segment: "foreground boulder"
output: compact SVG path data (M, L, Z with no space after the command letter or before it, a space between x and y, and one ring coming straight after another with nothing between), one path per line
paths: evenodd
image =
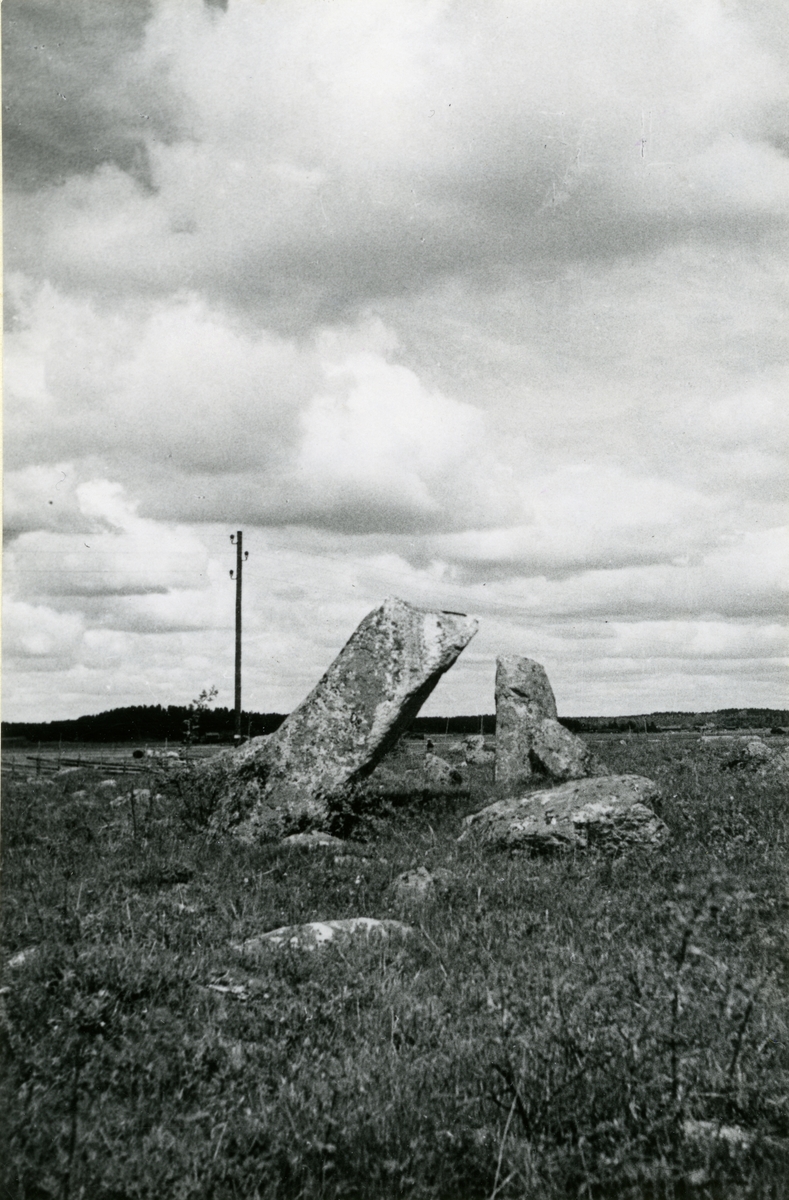
M322 922L318 921L299 925L284 926L257 937L248 939L241 943L231 943L231 948L240 954L255 955L273 949L287 948L306 950L314 950L330 943L345 944L351 941L364 941L374 938L386 940L392 937L405 937L414 932L410 927L398 921L390 919L380 920L367 917L356 917Z
M537 791L518 798L503 799L466 818L460 840L466 840L472 832L477 833L484 844L505 849L527 849L543 851L597 847L613 852L635 846L658 848L668 837L667 827L649 806L658 796L658 789L651 780L641 776L625 775L590 778L569 782L553 789Z
M503 796L515 795L541 775L557 781L563 781L605 774L605 768L595 757L584 742L564 727L558 720L555 698L543 666L528 658L513 655L498 657L495 684L496 722L495 777L497 792Z
M222 773L224 819L246 840L256 840L323 826L328 821L330 801L369 775L409 725L438 682L478 630L477 620L462 614L421 609L391 597L365 618L312 692L271 736L256 738L234 754L215 759L205 768L207 780Z

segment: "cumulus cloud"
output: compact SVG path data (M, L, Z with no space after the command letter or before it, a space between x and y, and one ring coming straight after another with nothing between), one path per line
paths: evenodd
M263 311L271 323L303 326L305 319L335 317L366 297L417 290L433 278L545 258L616 257L684 236L761 237L785 209L789 168L771 139L776 105L785 98L781 64L742 16L708 0L664 5L657 15L652 4L498 3L473 11L465 4L354 4L234 3L223 16L173 0L161 0L147 25L138 58L177 102L185 135L166 139L152 131L144 140L153 186L145 188L107 155L101 165L11 206L10 264L25 267L45 253L50 278L113 293L121 287L150 295L188 286Z
M433 551L470 571L472 576L527 575L567 576L591 568L606 569L668 561L696 553L717 536L718 507L698 492L665 479L631 474L618 467L576 464L530 480L524 491L534 517L529 524L486 530L468 530L432 540Z
M169 530L137 516L134 505L127 500L120 485L106 480L92 480L76 486L75 493L78 508L84 522L84 533L59 533L41 530L21 534L8 552L6 568L10 587L50 597L96 597L146 595L167 590L185 579L191 582L204 575L207 565L205 550L190 531L176 528Z
M34 660L50 669L54 664L63 665L71 661L85 631L79 615L72 613L59 613L45 606L7 599L3 608L4 651L7 657Z
M23 0L9 0L3 11L3 58L5 114L3 135L4 167L18 188L30 191L49 183L62 183L69 174L87 172L104 162L113 162L143 182L149 178L146 143L152 132L165 139L176 130L174 99L159 71L141 54L150 7L148 0L105 0L99 7L88 0L73 0L66 7L52 0L31 4ZM44 76L50 86L40 86Z
M490 454L484 462L485 431L482 413L471 405L455 402L439 392L428 391L411 369L386 363L379 355L357 354L328 373L333 390L317 396L302 415L303 436L294 470L314 511L314 521L358 530L408 526L427 528L472 520L476 514L487 520L502 506L503 488L497 488L497 464Z
M779 696L775 623L785 596L783 480L786 427L787 26L784 5L671 0L664 4L568 0L460 2L247 0L186 5L179 0L63 4L10 0L4 5L6 342L5 380L7 592L18 631L4 694L28 713L40 702L79 711L108 697L196 694L213 672L225 687L232 606L226 569L227 531L244 525L256 565L248 574L249 677L258 708L294 704L368 609L386 593L483 615L483 631L431 703L472 710L484 702L495 651L533 638L577 711L644 705L637 663L649 664L652 691L698 704L733 699L737 662L752 697Z
M223 517L231 491L237 518L274 523L309 523L350 529L443 528L498 518L506 496L493 450L484 451L487 436L482 411L425 386L412 370L386 358L375 343L396 352L396 341L379 322L333 334L321 330L305 345L245 327L191 297L144 312L106 315L90 304L66 298L46 284L23 301L24 285L15 278L20 329L7 337L7 423L14 434L9 461L20 465L10 476L9 532L54 520L55 512L42 518L43 494L65 481L39 460L65 453L84 475L99 458L139 492L151 514L211 521ZM74 518L62 492L57 498L59 522Z

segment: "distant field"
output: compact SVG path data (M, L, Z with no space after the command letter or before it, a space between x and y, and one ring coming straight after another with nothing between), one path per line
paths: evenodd
M1 1139L0 1192L4 1200L231 1200L396 1200L558 1200L565 1197L685 1200L781 1200L789 1179L789 939L787 794L782 780L726 768L728 744L691 735L602 735L590 738L613 772L639 772L656 780L671 841L661 852L540 858L496 853L457 839L463 816L489 802L492 767L469 768L466 787L453 796L410 795L398 803L370 803L342 816L348 838L343 853L242 845L212 837L189 791L189 777L156 768L100 790L101 772L80 770L45 780L4 779ZM406 919L417 932L405 942L240 956L230 945L283 924L357 915ZM399 872L419 866L450 871L447 887L421 907L398 907L390 887ZM457 736L433 738L437 752L456 759ZM101 755L130 754L127 744L89 749Z
M104 762L117 766L125 763L129 769L141 769L146 765L135 758L135 751L145 753L150 750L156 757L166 753L177 753L188 760L199 760L233 748L226 744L193 745L188 747L179 742L142 740L111 743L102 742L26 743L16 737L2 744L2 762L4 770L18 776L24 772L35 773L39 761L43 770L50 771L60 764L72 765L76 763L100 767ZM710 739L726 744L749 737L770 735L768 728L712 734L693 731L602 733L584 734L585 740L600 747L636 739L648 743L660 743L667 738L670 745L691 744ZM458 747L462 738L456 734L430 734L407 740L416 749L431 740L438 754L447 748ZM782 745L789 739L770 736L771 745ZM486 735L486 742L492 749L495 745L495 735Z
M63 766L83 765L98 769L103 765L119 770L126 768L130 773L146 769L146 759L135 758L135 751L144 753L150 749L156 756L172 751L189 760L197 760L211 756L228 747L211 745L186 747L177 743L133 742L104 743L78 742L58 744L45 742L21 745L15 740L2 748L2 765L4 776L22 777L26 774L34 775L38 772L49 774Z

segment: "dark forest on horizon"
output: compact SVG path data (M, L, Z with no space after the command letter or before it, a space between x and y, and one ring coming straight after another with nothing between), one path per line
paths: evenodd
M185 741L188 723L198 717L198 724L192 735L195 740L232 741L234 726L234 710L224 707L207 709L197 714L191 705L141 705L120 708L73 719L42 722L2 722L3 741L22 738L32 742L64 742ZM783 729L789 726L789 710L762 708L730 708L707 712L660 712L612 717L576 717L560 718L566 727L576 733L652 733L673 730L701 731L711 728L716 730ZM409 731L413 734L495 734L495 714L451 716L422 716L415 718ZM242 732L245 737L254 737L275 732L287 714L248 712L242 712Z

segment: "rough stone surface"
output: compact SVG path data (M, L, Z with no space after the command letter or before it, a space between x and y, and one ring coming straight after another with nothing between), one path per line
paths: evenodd
M327 822L329 801L368 775L409 725L445 671L449 669L478 629L476 619L460 614L420 609L391 597L366 617L315 688L272 735L254 739L240 750L214 758L203 774L208 781L223 774L223 813L245 840L256 840L322 826Z
M748 1150L753 1141L753 1136L739 1125L722 1125L717 1122L691 1119L685 1119L682 1127L685 1138L689 1141L705 1145L716 1142L722 1142L734 1149Z
M495 776L497 792L503 796L517 795L523 788L542 776L558 781L563 781L605 774L605 769L583 741L559 723L553 691L543 667L533 660L519 656L504 656L497 659L495 695L496 703L496 731Z
M423 766L424 775L428 787L439 790L451 790L462 786L464 782L462 773L441 757L429 752L424 755Z
M24 949L17 952L8 959L6 965L10 969L17 969L26 965L38 956L39 951L37 946L33 946Z
M309 849L346 849L346 843L341 839L324 832L312 831L293 834L285 837L282 844L289 847Z
M298 925L284 926L257 937L248 939L242 943L232 943L231 948L240 954L253 955L272 949L288 948L306 950L315 950L329 943L342 944L354 940L366 940L370 938L386 939L407 936L414 931L402 922L390 919L382 920L366 917L321 921Z
M423 866L403 873L394 880L391 887L392 894L395 901L402 904L422 903L434 897L437 891L446 890L453 878L452 873L444 868L436 868L432 872Z
M494 752L486 746L484 735L469 735L462 740L461 745L462 752L467 765L486 765L494 759Z
M739 743L736 754L724 765L730 769L743 769L766 776L771 775L781 775L789 771L789 752L769 745L759 737L752 737Z
M773 762L777 756L777 751L770 747L760 738L756 737L746 741L742 752L743 758L747 761L758 763Z
M593 845L613 852L637 845L649 848L660 847L668 837L667 827L649 806L658 795L658 789L651 780L639 775L601 777L572 781L552 789L533 792L518 798L503 799L466 818L461 839L466 839L472 831L477 832L484 844L503 848L547 851L565 849L585 849Z

